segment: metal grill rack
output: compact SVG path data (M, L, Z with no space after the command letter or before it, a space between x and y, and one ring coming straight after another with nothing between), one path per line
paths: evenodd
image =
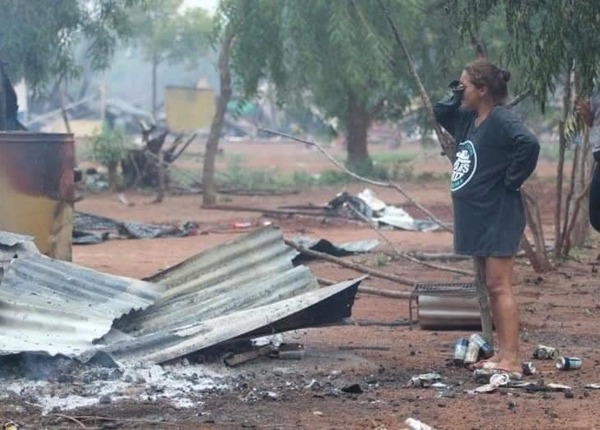
M463 297L468 298L475 297L477 294L476 288L477 284L476 282L472 282L468 283L419 283L414 286L409 299L409 327L411 331L413 328L413 300L418 305L418 299L420 295L434 296L437 297Z

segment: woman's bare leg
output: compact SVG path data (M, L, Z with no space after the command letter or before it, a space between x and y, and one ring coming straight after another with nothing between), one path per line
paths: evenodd
M519 352L519 316L517 303L513 294L512 285L513 267L514 259L510 257L488 257L486 261L485 268L487 289L489 294L491 310L499 344L499 353L490 361L497 362L497 367L511 371L521 371Z

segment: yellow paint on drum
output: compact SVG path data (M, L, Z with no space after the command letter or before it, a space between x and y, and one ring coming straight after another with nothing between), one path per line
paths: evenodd
M72 214L72 205L53 200L44 196L33 196L24 194L12 188L6 177L0 171L0 230L14 232L34 237L36 246L43 253L62 260L71 261Z

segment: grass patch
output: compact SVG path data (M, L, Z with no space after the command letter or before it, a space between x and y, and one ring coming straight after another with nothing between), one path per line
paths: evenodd
M319 186L324 186L342 184L346 184L351 181L351 178L343 172L336 170L328 170L315 174L299 171L288 173L283 172L277 169L262 170L247 168L244 164L243 158L239 155L227 156L225 169L221 172L217 172L217 182L222 185L247 190L275 190L279 191L289 189L302 189Z

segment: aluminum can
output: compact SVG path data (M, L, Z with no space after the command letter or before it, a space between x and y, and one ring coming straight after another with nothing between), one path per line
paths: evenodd
M472 334L469 340L471 343L475 343L479 346L480 350L480 355L484 358L489 358L493 355L494 351L493 346L488 343L483 337L478 334Z
M559 355L559 352L557 348L552 347L544 345L539 345L534 352L533 357L540 360L550 360L557 359Z
M466 357L469 341L465 338L460 338L454 343L453 352L453 360L456 365L463 365Z
M535 374L537 371L537 370L532 362L523 362L522 365L522 373L527 376Z
M469 342L467 350L464 361L464 364L468 365L477 362L479 356L480 348L478 344L474 342Z
M575 357L559 357L556 362L557 369L562 370L579 370L582 366L582 359Z
M504 386L508 384L510 380L510 376L506 373L498 373L500 374L495 374L490 377L490 379L489 383L494 386Z

